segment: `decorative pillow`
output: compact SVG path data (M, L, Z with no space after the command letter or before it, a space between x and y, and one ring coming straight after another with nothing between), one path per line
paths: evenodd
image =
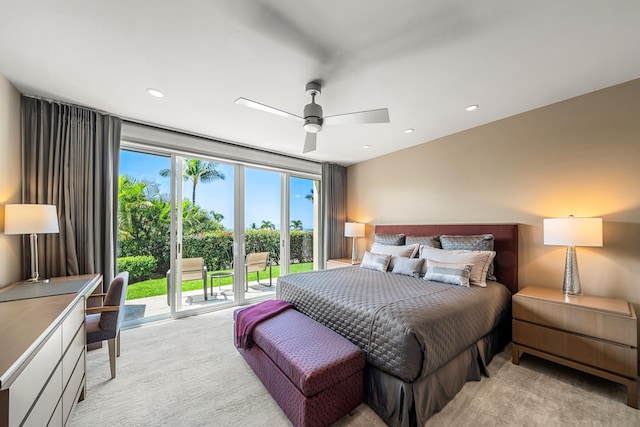
M488 268L495 255L495 251L480 251L458 250L447 250L434 248L424 245L420 247L420 258L423 258L439 262L470 264L473 266L470 274L470 284L483 287L486 287L486 281Z
M494 236L491 234L483 234L481 235L444 235L440 236L441 248L447 250L465 250L488 251L494 251ZM495 281L496 279L494 275L494 264L492 260L487 275L487 280L491 280Z
M390 262L389 269L393 269L395 262L395 257L408 257L410 258L415 257L419 250L419 244L411 245L396 246L392 245L386 245L374 242L371 247L370 252L378 254L385 254L393 256Z
M439 240L439 236L406 236L405 241L406 245L414 244L418 244L432 247L437 248L442 248Z
M393 268L392 273L397 274L406 275L414 277L418 277L421 270L422 264L425 260L421 258L395 257L395 264Z
M374 243L378 243L397 246L405 244L405 234L380 234L376 233L374 237Z
M431 280L466 287L470 287L469 277L473 267L471 264L455 263L445 263L426 259L427 269L423 280Z
M388 266L391 259L391 255L381 254L377 254L366 251L365 252L360 265L362 269L363 268L386 272Z

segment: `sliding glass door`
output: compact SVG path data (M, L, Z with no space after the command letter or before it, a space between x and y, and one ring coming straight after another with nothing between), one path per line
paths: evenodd
M317 269L317 254L319 250L318 232L319 226L319 204L316 196L319 192L319 181L307 178L289 176L289 234L288 244L290 265L288 272L292 274Z
M167 317L169 313L166 274L170 267L171 210L170 205L170 178L160 174L160 170L168 170L171 166L171 157L166 155L125 150L120 151L120 161L118 199L118 233L117 266L119 271L130 271L129 284L125 309L124 322L138 322L150 318Z
M318 177L293 174L282 170L261 168L211 157L173 153L131 143L121 150L118 222L119 220L118 270L131 272L124 320L133 323L171 316L178 317L196 312L271 298L275 295L277 279L280 275L316 269L320 243L318 199L320 184Z
M245 257L244 262L246 283L244 298L248 300L262 299L271 296L275 293L275 282L282 268L283 259L281 253L282 212L281 207L282 192L281 187L281 172L245 167L245 193L244 197L245 227Z
M170 303L172 307L172 315L176 316L182 313L210 309L212 305L225 303L233 301L234 257L234 166L204 158L174 156L176 166L172 172L174 185L173 220L175 224L171 251L175 253L175 262L171 269L177 273L170 276Z

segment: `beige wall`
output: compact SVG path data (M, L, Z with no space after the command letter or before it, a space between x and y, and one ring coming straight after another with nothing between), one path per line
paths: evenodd
M21 184L20 121L20 94L4 76L0 73L0 217L0 288L8 284L20 279L21 269L20 249L21 241L21 236L8 236L4 234L4 205L8 203L21 203Z
M348 167L348 218L369 224L504 223L519 223L519 286L537 285L561 289L566 248L543 245L542 218L569 216L602 217L604 221L604 248L576 248L583 293L625 298L640 304L640 79L475 128L352 166ZM359 253L365 249L364 238Z

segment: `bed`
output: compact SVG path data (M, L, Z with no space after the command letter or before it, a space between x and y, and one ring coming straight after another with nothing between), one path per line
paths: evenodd
M495 255L493 268L496 281L488 281L485 288L457 286L410 276L361 268L350 267L310 272L279 277L276 297L293 303L297 310L341 334L367 353L364 390L365 401L391 426L420 426L456 395L466 381L480 379L491 359L510 339L511 295L517 291L517 225L513 224L459 225L380 225L375 228L375 234L416 236L493 234Z

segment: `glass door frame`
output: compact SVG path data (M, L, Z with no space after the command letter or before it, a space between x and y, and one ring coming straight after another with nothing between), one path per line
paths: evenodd
M183 231L182 226L182 202L178 203L182 198L182 183L183 157L175 153L171 153L170 184L171 216L170 237L170 270L172 273L169 278L169 284L168 288L170 305L170 316L173 318L178 317L182 312L181 308L182 272L182 235ZM181 173L178 179L178 171Z
M281 212L280 248L280 275L289 274L290 270L290 179L291 175L287 172L281 172L281 204L280 208Z
M245 180L245 166L242 164L234 163L234 244L233 248L234 262L234 278L233 282L234 298L236 304L241 305L245 304L245 286L246 280L244 263L245 265Z

